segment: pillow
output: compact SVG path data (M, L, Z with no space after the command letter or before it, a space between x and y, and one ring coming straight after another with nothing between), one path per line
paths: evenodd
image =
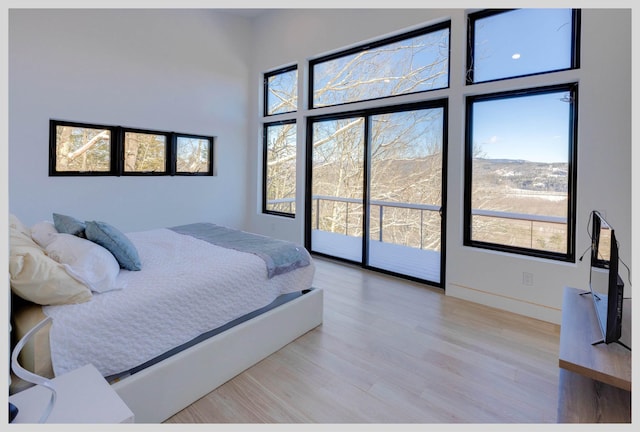
M45 249L48 256L57 262L64 265L67 272L83 283L94 292L99 293L121 288L116 285L116 279L120 271L120 267L114 256L106 249L88 240L64 233L55 234L53 239Z
M43 221L38 223L31 227L31 237L40 247L45 248L55 237L58 233L53 223L48 221Z
M85 230L86 238L100 245L110 251L123 269L137 271L141 269L141 264L137 249L124 233L112 226L104 222L94 221L87 221Z
M64 215L53 213L53 220L56 230L60 233L65 233L85 238L85 223L71 216Z
M16 230L28 236L31 236L30 229L21 222L14 214L10 214L9 217L9 227Z
M45 254L43 250L34 242L32 238L14 227L10 227L10 246L9 267L10 285L13 292L23 299L42 305L50 305L69 304L85 302L91 299L92 294L89 288L71 276L62 265L56 262Z

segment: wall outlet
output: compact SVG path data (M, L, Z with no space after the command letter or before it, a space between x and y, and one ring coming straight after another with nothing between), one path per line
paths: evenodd
M523 286L524 285L529 286L533 286L534 283L533 278L533 274L528 272L523 272L522 279Z

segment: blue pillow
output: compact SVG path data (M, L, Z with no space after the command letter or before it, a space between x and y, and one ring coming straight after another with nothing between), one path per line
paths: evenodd
M96 243L110 251L123 269L136 271L141 269L141 262L136 248L126 235L114 227L104 222L94 221L87 221L85 231L87 239Z
M53 219L54 225L56 229L59 233L64 233L74 235L80 237L85 237L85 223L71 216L53 213Z

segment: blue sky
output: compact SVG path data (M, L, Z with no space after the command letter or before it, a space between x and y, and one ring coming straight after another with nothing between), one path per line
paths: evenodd
M493 159L520 159L538 162L568 162L568 144L570 104L560 99L568 92L551 93L524 97L478 102L474 103L473 124L473 147L479 146L485 157Z
M474 77L476 82L567 68L571 67L571 9L523 9L482 19L476 22ZM558 93L476 103L474 110L474 146L478 145L488 158L521 159L540 162L568 162L569 105L561 99L569 93Z

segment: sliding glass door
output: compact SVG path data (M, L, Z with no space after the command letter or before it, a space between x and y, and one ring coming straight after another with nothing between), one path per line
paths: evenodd
M363 258L364 180L365 147L364 142L365 117L348 117L347 118L318 121L312 124L313 149L312 156L312 197L311 214L313 251L361 263Z
M433 108L370 116L370 126L369 233L368 266L439 283L440 279L442 179L442 138L443 108Z
M373 110L339 117L309 119L309 138L307 237L310 248L313 252L358 263L364 266L440 285L444 266L442 262L444 221L443 216L444 200L443 167L445 163L445 102L396 107L387 111Z

